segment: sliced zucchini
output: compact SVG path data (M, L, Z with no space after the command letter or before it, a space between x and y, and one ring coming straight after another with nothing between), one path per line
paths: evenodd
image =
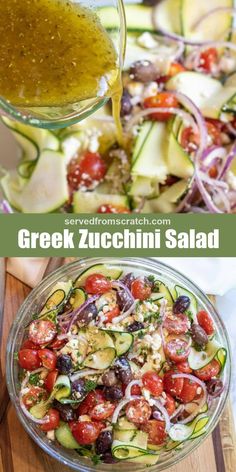
M134 338L133 338L132 334L128 333L120 333L116 332L118 333L114 333L115 341L115 347L117 355L118 356L120 356L124 354L129 351L129 350L132 346Z
M96 213L100 206L109 204L117 206L125 207L125 208L129 209L129 203L128 199L126 195L110 194L101 194L95 191L88 192L78 191L73 194L73 213Z
M192 315L192 318L195 320L198 309L198 303L196 298L195 295L184 287L177 285L175 285L175 289L176 299L180 296L185 296L189 297L190 301L190 305L188 309L188 311L190 311Z
M125 5L126 23L128 31L148 31L155 32L152 20L152 8L147 6L134 4L135 5L129 5ZM102 23L103 27L109 30L116 28L119 26L117 18L114 14L114 7L104 7L96 11Z
M158 296L160 297L156 299L164 298L167 300L168 304L169 305L173 305L174 301L171 293L167 285L161 281L157 280L154 282L158 285L159 289L159 291L160 292L153 294Z
M134 428L134 424L133 426L133 429L114 429L113 439L116 440L123 442L125 444L127 444L133 441L135 438L137 434L137 429Z
M158 30L158 26L165 31L172 33L181 34L181 29L180 12L182 0L167 0L160 2L155 10L155 20Z
M111 365L114 360L116 356L116 351L113 347L108 347L104 349L100 349L95 352L89 354L86 358L84 362L84 366L92 369L96 369L101 370L106 369Z
M59 400L69 397L71 393L71 385L69 377L66 375L59 375L54 385L54 390L53 388L54 394L54 398L59 401Z
M151 131L153 122L149 121L144 121L140 127L139 128L138 135L136 139L135 144L132 155L132 162L133 164L136 160L141 151L146 140L147 139L150 132Z
M221 366L221 372L224 368L226 363L227 357L227 350L224 348L220 348L217 352L216 357L216 361L217 359Z
M110 335L104 330L100 330L97 328L92 328L92 327L85 330L85 335L87 339L89 344L94 352L105 348L113 348L115 347L112 339Z
M87 297L87 295L85 291L81 288L75 288L73 291L72 295L70 299L70 302L74 310L75 309L79 307L86 301Z
M154 179L147 177L139 176L135 176L137 177L133 177L133 181L130 186L128 190L128 194L132 197L136 197L140 196L145 197L156 197L160 194L159 187L159 183Z
M220 89L218 93L215 94L203 103L201 110L204 116L211 118L219 118L222 112L231 113L236 113L236 109L235 102L236 96L235 87L227 87L225 86Z
M139 373L140 369L140 367L134 362L133 361L129 360L129 364L131 368L132 373L135 374ZM138 333L138 332L139 331L135 332Z
M194 165L189 155L183 148L179 143L173 133L171 132L169 140L168 154L167 161L168 168L169 174L176 176L183 179L187 179L193 176L194 170Z
M161 193L159 197L150 199L146 201L142 209L142 213L174 213L177 205L181 198L183 198L186 193L189 189L190 185L190 181L185 180L181 180L174 184L166 190Z
M134 423L129 422L126 417L121 417L120 419L119 417L118 423L115 425L114 430L117 431L125 431L129 430L136 431L137 429L134 424ZM119 439L119 437L115 437L115 439Z
M206 349L202 351L198 351L192 347L188 358L189 365L191 369L196 370L200 369L204 367L208 364L216 357L219 350L223 350L219 343L215 340L213 340L208 342Z
M136 434L134 435L132 430L124 430L122 431L129 433L127 434L133 434L133 435L132 439L127 442L126 443L127 446L129 443L138 448L143 448L141 449L145 450L147 449L148 435L147 433L140 430L134 428L136 432ZM119 435L121 434L122 430L121 430L116 433ZM114 443L115 441L113 443L112 449L113 447L115 448L116 447ZM117 441L121 442L122 441L116 440Z
M60 142L58 137L50 130L45 130L47 129L33 127L19 122L10 120L6 117L2 117L2 120L7 127L14 133L19 133L17 134L25 137L29 140L33 142L40 152L41 151L47 149L58 151L60 147ZM21 143L15 135L15 137L21 146ZM25 159L28 154L26 151Z
M42 315L48 312L48 311L55 310L59 311L61 307L65 304L69 297L72 287L72 281L67 281L69 282L59 282L54 286L53 290L50 294L43 307L40 313L40 315Z
M78 449L81 447L80 446L74 438L69 427L67 423L62 422L61 421L59 426L55 431L55 436L58 442L63 446L68 449Z
M178 424L172 425L168 433L173 442L183 442L191 438L192 440L192 435L195 434L199 434L203 429L209 421L210 417L205 415L198 415L192 423L188 425Z
M74 283L75 287L80 287L84 285L87 277L93 274L99 273L100 274L111 279L116 280L120 278L123 272L123 270L122 269L118 267L114 267L103 264L96 264L83 271L75 280Z

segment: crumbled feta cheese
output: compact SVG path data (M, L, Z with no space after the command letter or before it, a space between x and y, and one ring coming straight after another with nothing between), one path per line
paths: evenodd
M152 49L157 47L158 46L158 42L155 39L153 35L148 32L145 32L137 38L137 42L140 46L145 48L148 49Z
M161 336L157 333L153 333L153 335L147 334L144 336L143 341L149 345L152 349L153 350L159 350L162 344Z
M220 70L226 73L229 73L234 71L236 67L236 61L235 57L229 56L222 56L221 60L220 58L219 66Z
M86 421L91 421L91 418L87 415L83 415L79 416L79 421L85 422Z
M144 397L148 402L150 398L151 393L150 395L150 391L145 388L143 388L142 391Z
M144 88L143 97L144 99L151 96L155 96L158 92L158 84L155 82L150 82L147 86L146 84Z
M47 438L50 440L54 441L55 439L55 430L51 430L47 432Z
M99 148L99 142L98 137L99 136L96 135L92 136L89 143L88 150L93 153L97 152Z
M197 395L200 395L202 391L202 388L199 386L196 391Z
M230 188L233 190L236 190L236 177L233 173L232 171L228 171L227 173L227 177L226 178Z
M131 81L127 86L128 91L131 96L134 97L138 97L140 102L143 93L144 87L144 86L141 82Z

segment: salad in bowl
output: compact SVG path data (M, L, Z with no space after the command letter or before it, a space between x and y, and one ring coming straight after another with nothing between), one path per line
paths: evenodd
M107 259L77 261L60 269L40 284L26 300L14 324L9 338L7 362L9 392L17 408L17 412L26 429L40 446L53 456L78 470L95 470L94 465L104 471L112 463L112 470L118 470L123 463L128 470L142 470L147 466L155 466L157 471L172 465L194 449L214 428L227 398L230 374L230 360L227 336L223 325L210 302L198 288L182 276L165 265L146 259Z
M177 0L147 1L141 4L126 5L127 33L127 47L122 76L123 84L123 93L121 101L121 117L123 128L123 143L118 143L111 108L108 104L83 122L59 132L35 129L12 121L5 117L4 121L22 148L22 157L15 171L7 172L1 180L2 189L7 200L14 209L28 213L45 213L55 211L82 213L128 213L132 212L155 213L187 212L216 213L236 213L236 184L235 147L236 127L235 115L236 91L236 45L233 19L235 12L233 0L197 0ZM108 31L116 31L111 8L105 7L99 12Z

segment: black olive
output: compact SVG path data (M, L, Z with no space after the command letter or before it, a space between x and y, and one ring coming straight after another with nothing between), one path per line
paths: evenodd
M130 332L134 332L140 330L144 328L144 324L140 322L136 321L135 321L127 327L127 331Z
M187 296L182 295L178 297L174 303L173 308L173 312L174 314L183 313L189 308L190 304L190 298Z
M102 431L99 435L96 441L95 448L97 454L103 454L107 452L108 451L110 451L112 443L112 432L108 430L104 431Z
M115 385L116 384L118 379L117 378L115 373L114 370L110 369L110 370L104 373L101 380L102 380L103 385L107 387L111 387Z
M98 311L95 304L93 303L91 303L80 313L77 319L77 324L78 322L79 326L84 326L89 324L92 320L96 319L98 312Z
M133 106L131 102L131 97L129 93L126 89L124 89L123 94L121 100L121 113L120 113L122 117L127 116L125 115L130 115L132 111L133 107Z
M196 323L193 323L191 327L192 338L193 340L199 347L204 348L208 342L208 337L206 333L202 327Z
M123 398L123 393L122 388L118 385L113 385L115 386L107 387L104 389L104 393L106 400L112 401L119 400Z
M69 405L64 405L59 402L60 401L54 400L53 405L59 412L61 420L67 422L71 421L75 419L76 419L76 414L72 407Z
M110 464L116 463L119 461L113 457L111 452L107 452L101 456L102 461L105 463Z
M143 83L154 81L157 77L158 74L156 68L153 63L147 60L140 60L131 65L130 70L130 74L132 78Z
M124 358L123 356L116 360L116 361L114 366L116 374L121 382L126 385L131 381L133 377L132 372L130 365L128 361L125 357Z
M66 354L61 354L57 359L56 367L58 370L60 374L69 374L73 367L71 358L70 356Z
M129 294L126 290L119 290L117 293L117 303L120 309L121 310L126 311L132 306L133 302L133 300Z
M81 398L82 397L86 394L86 390L85 381L83 379L79 379L72 382L71 388L72 386L72 393L79 393Z
M125 285L130 289L131 289L132 282L135 280L135 277L133 273L129 273L125 275L121 280L121 282Z
M224 389L224 387L223 382L219 379L212 379L206 383L207 387L208 394L215 398L219 396L220 396Z
M142 0L142 3L147 6L155 6L162 1L164 0Z

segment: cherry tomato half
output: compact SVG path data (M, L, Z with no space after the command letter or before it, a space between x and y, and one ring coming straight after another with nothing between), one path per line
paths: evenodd
M78 422L74 422L70 423L71 432L78 443L82 445L86 445L93 444L99 436L101 428L100 425L94 422L86 421L76 421Z
M38 346L31 341L32 340L26 339L23 343L21 347L21 350L25 349L29 349L38 350L39 348L39 346Z
M131 400L126 407L126 415L129 421L133 422L135 424L142 424L146 423L149 419L152 413L152 410L149 404L145 399L139 399L141 400L136 399L138 400Z
M111 288L111 282L104 276L100 274L90 274L92 275L88 276L85 282L85 287L86 291L90 294L102 294L110 290Z
M99 153L94 153L87 151L78 159L80 160L75 159L71 162L68 168L68 181L69 185L73 190L77 190L80 184L89 188L94 181L101 181L106 173L106 165Z
M78 411L79 416L88 414L95 406L105 402L105 397L102 391L97 389L88 393L86 397L80 404L77 411Z
M56 366L57 358L56 354L52 351L49 349L41 349L39 350L38 351L38 355L42 362L43 367L44 367L49 370L54 370Z
M62 348L67 342L66 340L61 340L56 337L53 341L54 342L50 343L50 349L53 349L58 350Z
M131 388L131 395L141 395L142 393L142 391L140 387L139 386L139 385L134 384ZM122 389L124 395L125 393L125 389L126 391L127 384L122 384Z
M206 120L207 131L210 138L211 138L212 144L219 146L222 144L221 131L217 125L212 121L210 121Z
M131 213L129 209L125 207L116 205L107 204L103 204L98 208L97 213L102 214L111 214L109 213L118 214L126 214Z
M43 320L37 319L39 320L32 321L29 327L29 339L34 343L37 345L45 345L50 343L55 337L57 333L56 325L51 321L49 320Z
M113 318L117 317L120 313L120 310L118 306L115 307L104 315L105 319L105 323L110 323L113 319Z
M45 432L47 432L56 429L59 425L60 420L60 416L58 410L52 408L48 411L47 415L48 419L47 422L46 422L40 426L41 430Z
M164 443L166 439L165 424L163 421L152 419L153 420L149 420L146 424L142 426L142 430L148 433L148 443L151 444L156 445L160 445Z
M178 373L172 370L165 373L163 379L164 390L172 396L174 397L178 397L180 395L183 388L184 383L184 379L182 378L173 378L172 375Z
M131 290L132 294L135 299L144 300L148 299L150 296L152 291L150 286L145 280L141 278L138 278L134 280L131 285Z
M154 96L148 97L144 100L144 108L177 108L178 104L178 100L177 99L173 94L166 92L161 92ZM165 113L163 113L156 111L158 112L152 113L150 114L150 118L154 120L161 121L165 122L166 121L173 116L173 113L169 112Z
M37 350L29 349L23 349L19 351L18 356L18 361L20 366L24 369L29 370L27 371L32 371L40 367L41 367L41 361L38 355L38 351Z
M195 382L194 382L191 380L184 378L184 382L182 391L181 392L178 397L183 403L187 403L192 402L195 398L197 394L197 389L201 386Z
M216 49L214 48L209 48L201 53L200 58L200 67L207 72L212 72L214 65L217 63L218 59L218 53Z
M101 403L93 407L89 414L92 419L92 420L101 421L106 419L110 417L113 413L116 407L116 405L111 403L112 402L106 401L108 402Z
M181 313L176 315L172 314L166 317L163 324L164 328L171 334L175 334L179 335L180 334L184 334L188 332L191 326L191 324L189 318L184 314Z
M189 350L188 342L185 340L178 338L174 339L172 339L166 343L166 347L165 348L166 354L172 361L176 363L185 361L188 357L190 348Z
M192 370L189 365L188 360L178 363L178 371L182 372L183 373L187 373L187 374L192 372Z
M192 127L185 127L181 134L181 146L189 153L196 151L199 145L200 140L199 138L199 134L194 132Z
M163 382L161 378L158 374L152 371L147 371L149 372L144 373L142 377L142 381L145 388L150 391L152 395L157 396L157 397L161 395L163 391Z
M166 409L169 415L171 416L174 412L176 408L175 407L175 401L173 397L168 393L166 393L165 405L164 406Z
M52 392L56 381L58 376L58 370L56 369L54 370L48 374L44 381L44 384L47 391L51 393Z
M23 402L27 409L31 409L30 408L38 403L43 400L46 400L47 396L47 394L43 388L36 386L32 386L28 392L22 397Z
M215 330L213 321L211 317L206 311L202 310L197 313L197 319L199 324L204 330L207 334L207 335L211 335L213 334Z
M169 76L172 77L182 72L186 71L186 68L181 64L177 62L173 62L170 66L168 73Z
M216 376L219 374L221 368L219 362L214 359L211 362L204 367L198 370L194 371L194 373L200 380L207 381Z

